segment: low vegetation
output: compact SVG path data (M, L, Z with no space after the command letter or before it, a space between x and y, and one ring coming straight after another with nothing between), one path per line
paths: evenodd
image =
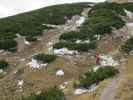
M2 49L8 51L16 51L17 47L17 43L14 39L16 38L16 34L15 34L11 32L6 32L4 33L0 33L0 49Z
M0 40L0 49L3 49L4 50L13 52L17 50L17 42L15 40L9 39L5 39L3 40L4 39Z
M54 55L52 55L40 53L40 54L35 55L32 57L38 61L42 62L43 63L49 63L55 60L56 58L56 56Z
M29 36L27 36L26 39L27 41L32 42L37 41L37 37Z
M95 6L93 7L95 8L91 8L93 9L89 12L88 16L89 15L88 19L86 21L82 26L80 29L80 33L84 34L88 34L88 37L93 40L95 36L96 35L103 35L112 33L112 28L114 28L118 29L124 26L125 24L125 22L121 19L117 13L115 13L115 9L107 9L105 6L105 9L103 4L99 4ZM101 6L102 7L98 9L94 9L98 7L97 6ZM112 4L107 4L110 5Z
M81 43L77 44L72 42L59 42L53 45L55 46L52 46L56 49L67 48L70 50L76 50L80 52L87 52L89 50L95 49L96 47L96 42L86 43Z
M15 39L17 37L16 34L15 34L11 32L4 32L2 33L1 31L0 36L0 40L11 39Z
M83 40L88 39L88 35L87 34L83 34L79 32L72 32L74 31L66 33L65 33L60 36L60 40L73 41L79 40Z
M32 94L28 97L21 99L24 100L65 100L65 98L64 93L60 90L56 88L52 88L48 90L48 91L40 93L41 94L36 94L34 93Z
M95 72L91 70L92 71L89 71L83 75L80 79L80 82L78 86L81 87L87 88L91 86L93 84L97 84L105 79L112 77L118 73L118 70L113 67L107 66L106 67L102 67L100 68L96 71Z
M115 3L109 3L103 2L105 3L101 3L95 4L97 5L93 7L93 10L102 9L106 9L111 10L118 14L123 15L125 16L126 14L125 15L124 9L131 11L133 11L133 3L125 3L121 4Z
M6 49L4 50L15 48L16 44L14 40L15 36L16 38L16 33L20 33L18 34L26 36L26 40L30 42L32 41L36 41L35 35L36 36L41 35L43 31L44 30L51 29L51 27L48 27L45 25L42 24L57 24L55 25L63 24L65 23L67 19L69 19L74 15L80 15L81 11L82 13L83 8L88 6L88 3L76 3L74 4L66 4L51 6L43 8L30 12L16 15L17 16L13 16L6 18L0 19L0 42L2 38L3 39L10 39L11 43L8 48L7 47L0 47L0 49ZM9 40L5 40L0 43L0 45L5 45L3 44L8 45L5 43L9 42Z
M43 8L30 12L6 18L0 20L0 32L3 33L7 32L11 32L15 34L16 33L20 33L22 35L37 35L41 34L41 33L44 29L48 29L50 28L42 24L64 24L66 20L70 18L74 15L76 14L80 15L81 11L82 13L83 8L88 6L87 3L76 3L74 4L67 4L51 6Z
M130 8L130 9L132 8L130 4L120 5L121 4L107 3L98 3L100 4L96 4L93 8L92 6L92 10L89 12L88 17L81 27L79 32L71 32L65 33L60 36L60 40L65 40L66 42L64 43L60 42L54 45L55 48L60 48L65 47L72 50L84 51L88 51L89 49L93 49L95 48L95 44L94 42L90 44L75 44L74 42L77 40L92 40L90 41L96 40L96 35L99 35L104 36L106 34L110 34L112 33L112 29L114 28L118 29L124 26L125 24L125 22L120 18L119 14L122 14L123 16L122 12L124 12L124 7ZM74 43L69 43L72 42ZM123 10L120 10L121 9Z
M133 50L133 37L129 39L125 42L125 44L121 46L121 51L122 51L128 54Z
M3 43L7 43L8 39L13 42L15 37L16 37L16 33L18 33L26 36L26 40L31 42L32 41L36 41L35 35L36 36L41 35L44 29L51 29L51 27L48 27L45 25L42 24L57 24L55 25L63 24L65 23L67 19L69 19L74 15L80 15L83 9L84 8L88 7L88 3L77 3L73 4L67 4L51 6L39 9L31 12L25 13L10 17L1 19L0 22L0 40L4 39L5 40L1 42ZM80 32L74 33L75 32L66 33L60 37L60 39L69 40L73 40L80 39L82 40L87 38L88 39L93 40L97 38L93 37L98 34L102 35L106 34L111 33L113 27L118 29L125 25L125 22L120 18L118 14L125 15L123 8L124 10L124 8L130 11L133 11L133 4L131 3L122 4L108 3L99 3L94 6L88 15L90 15L89 16L85 23L80 28ZM14 48L16 44L14 41L14 45L8 48L9 49ZM6 49L4 48L0 48L1 49Z
M7 62L4 60L0 60L0 69L5 69L9 66L8 62Z

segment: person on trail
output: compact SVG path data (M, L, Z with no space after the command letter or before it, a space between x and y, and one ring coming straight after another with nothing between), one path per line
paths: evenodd
M100 54L98 52L96 55L96 64L99 64L100 62Z

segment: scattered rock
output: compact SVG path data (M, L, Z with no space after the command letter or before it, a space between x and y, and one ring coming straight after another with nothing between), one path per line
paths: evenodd
M78 51L74 50L69 50L66 48L63 48L59 49L54 49L53 53L54 51L54 54L63 55L68 54L69 55L78 54Z
M64 71L61 69L56 72L56 76L64 76Z
M17 87L18 85L21 89L24 83L24 81L22 80L18 80Z
M124 11L129 19L132 19L133 17L133 13L132 12L127 10L128 9L124 9Z
M84 40L86 41L78 40L76 42L77 44L82 43L90 43L90 40Z
M31 59L33 60L26 65L28 65L32 68L35 69L39 69L43 67L46 67L48 64L47 63L43 64L38 62L37 60L33 59Z
M113 56L107 55L101 55L99 56L100 58L99 62L101 66L118 66L119 65L118 61L115 60L111 57Z
M58 87L62 90L64 90L66 88L69 82L65 82Z
M31 45L32 44L28 41L24 39L24 43L27 45Z
M63 90L66 88L65 86L61 84L59 87L62 91Z
M92 84L89 88L90 89L80 88L76 89L74 92L75 95L79 95L89 92L94 92L92 91L96 90L97 87L96 84Z

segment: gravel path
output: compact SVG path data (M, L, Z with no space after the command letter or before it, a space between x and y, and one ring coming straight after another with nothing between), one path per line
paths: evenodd
M108 86L104 88L103 92L102 92L100 97L99 100L115 100L116 92L117 92L118 82L120 80L120 76L119 76L115 78L114 78L110 84L108 84Z
M126 61L124 58L121 58L121 63L119 67L118 68L119 70L119 74L117 76L113 78L111 82L105 87L101 93L99 100L116 100L116 98L115 98L117 95L117 91L119 84L119 83L123 77L123 73L122 75Z

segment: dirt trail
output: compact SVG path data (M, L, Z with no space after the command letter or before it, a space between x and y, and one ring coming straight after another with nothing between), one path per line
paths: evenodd
M120 76L115 77L117 78L112 79L111 83L107 85L109 86L105 87L105 88L102 93L99 99L100 100L108 100L106 99L111 100L115 100L115 99L117 88L118 85L117 85L120 79Z

